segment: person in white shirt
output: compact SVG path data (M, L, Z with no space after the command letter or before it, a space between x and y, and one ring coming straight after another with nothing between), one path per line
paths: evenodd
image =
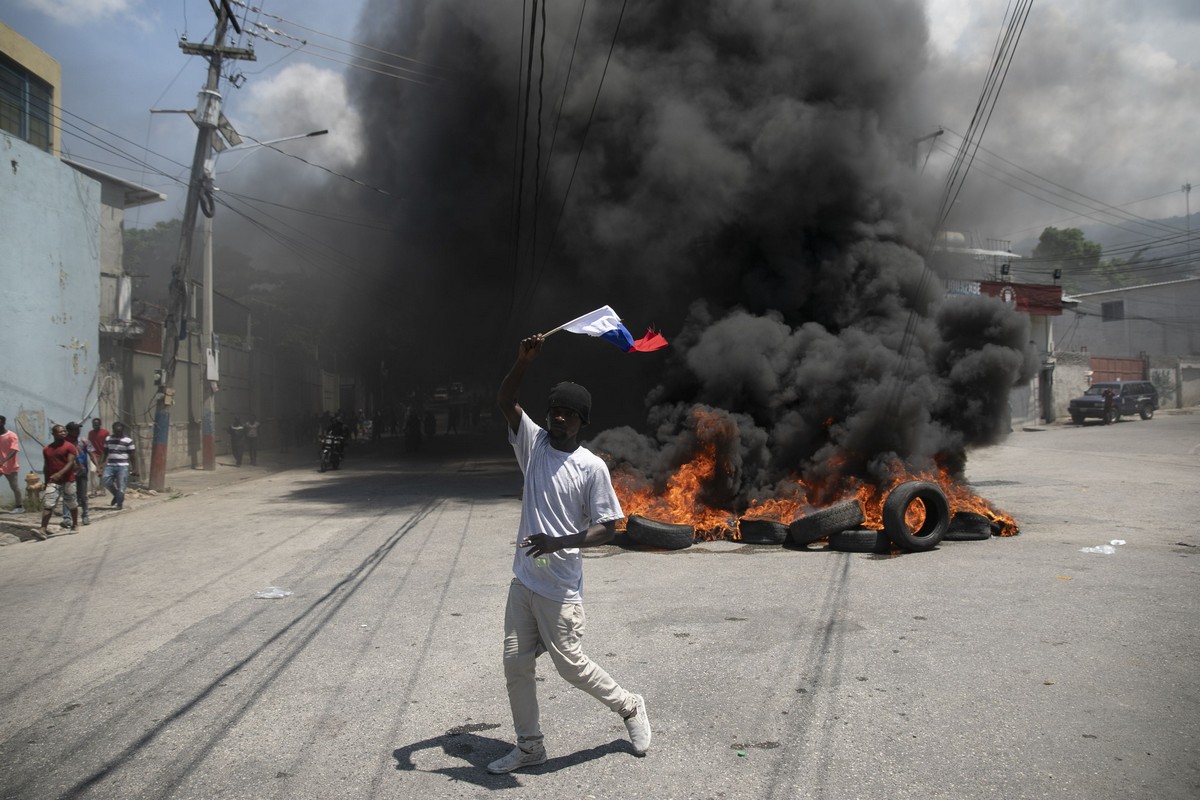
M592 400L586 388L571 382L557 384L550 392L546 430L534 423L517 402L518 389L531 362L540 354L545 338L537 334L521 341L516 361L498 390L497 403L509 426L508 438L525 478L521 515L505 617L504 668L517 742L512 752L488 765L488 771L497 774L544 763L547 757L540 725L535 680L536 658L547 652L561 677L594 697L623 718L636 755L644 755L650 745L651 730L643 697L623 689L608 673L581 651L584 624L581 549L609 543L623 514L605 462L578 443L580 431L589 421Z
M125 435L125 424L120 421L114 421L112 432L105 442L104 465L102 480L102 486L112 494L110 505L122 511L131 470L136 474L136 464L133 460L136 448L134 441L131 437Z

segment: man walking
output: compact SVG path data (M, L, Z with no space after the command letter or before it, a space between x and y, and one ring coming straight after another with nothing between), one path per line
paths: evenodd
M90 525L88 501L88 480L89 472L93 471L95 459L89 439L85 437L80 438L81 426L78 422L69 422L66 426L68 442L75 446L77 455L75 472L76 488L76 499L81 513L79 522L83 525ZM62 527L68 527L68 523L64 522Z
M18 483L19 473L19 439L16 433L6 429L6 417L0 415L0 473L6 478L14 497L14 506L8 513L18 514L24 512L22 504L22 494Z
M255 415L251 414L244 427L246 445L250 461L252 466L257 464L259 433L260 424Z
M231 424L228 428L232 453L235 459L236 465L240 467L242 463L245 443L246 429L238 416L234 416Z
M521 518L505 615L504 666L517 743L510 753L487 766L496 775L547 761L539 719L535 677L536 657L547 652L560 675L572 685L588 693L624 719L635 753L643 756L651 743L651 731L643 698L622 688L581 650L584 627L581 548L603 545L613 538L616 522L623 514L605 462L579 444L580 430L589 422L591 397L585 388L573 383L559 383L550 391L546 430L536 425L517 402L518 391L530 363L540 354L545 338L536 334L521 341L516 361L501 385L496 399L509 427L508 438L525 478Z
M102 427L102 421L98 417L92 419L92 429L88 432L87 437L98 467L103 458L105 444L110 432ZM91 488L88 494L93 497L101 495L99 468L91 473L95 478L89 482Z
M70 511L71 521L69 526L64 522L63 527L78 528L78 506L76 498L75 472L77 453L76 447L67 440L67 431L63 425L54 425L51 431L53 442L43 448L45 487L43 497L43 510L40 530L33 530L34 537L43 541L48 538L48 525L51 514L61 499Z
M131 458L135 451L135 444L132 438L125 435L125 424L117 420L113 425L112 434L105 440L104 467L102 482L103 487L113 495L110 505L122 511L130 472Z

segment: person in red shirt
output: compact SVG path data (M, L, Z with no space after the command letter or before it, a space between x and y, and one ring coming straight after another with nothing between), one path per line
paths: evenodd
M92 418L92 430L88 432L87 438L92 447L92 452L98 457L103 457L105 442L110 434L108 430L104 429L100 418ZM90 471L89 495L93 497L98 496L102 491L99 478L100 470Z
M48 525L52 511L60 500L64 500L71 513L72 525L77 528L79 523L79 514L76 494L75 469L78 452L75 446L68 441L65 427L61 425L54 425L51 430L53 442L43 448L45 489L43 496L43 512L40 530L34 530L33 535L44 542L48 537Z

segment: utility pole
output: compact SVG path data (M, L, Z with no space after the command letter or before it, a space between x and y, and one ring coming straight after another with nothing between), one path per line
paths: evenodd
M183 40L179 45L185 53L206 56L210 62L206 85L200 93L194 120L199 129L191 172L178 252L172 271L168 312L164 323L160 386L156 405L150 473L150 488L159 492L164 489L169 445L171 407L174 402L173 382L179 346L181 326L186 318L187 277L200 198L205 186L205 164L212 146L214 128L218 126L221 117L219 86L223 58L255 60L252 50L224 47L226 31L231 25L240 35L241 31L227 0L209 0L218 20L213 45L195 45Z

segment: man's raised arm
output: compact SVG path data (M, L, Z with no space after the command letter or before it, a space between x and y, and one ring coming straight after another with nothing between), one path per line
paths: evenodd
M519 389L529 365L540 353L544 342L544 338L540 333L522 340L519 345L517 359L502 382L497 394L497 404L514 434L518 431L522 414L522 410L517 400Z

